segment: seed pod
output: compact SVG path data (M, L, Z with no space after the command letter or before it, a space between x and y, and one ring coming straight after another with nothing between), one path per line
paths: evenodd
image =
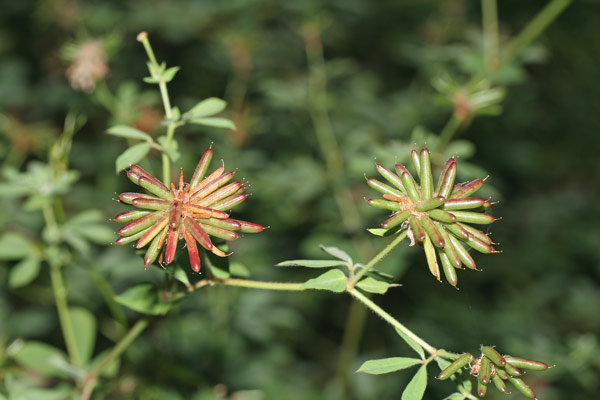
M505 384L501 378L496 374L497 375L492 376L492 381L497 389L502 392L506 394L510 394L511 393L507 392L507 388Z
M199 206L198 205L187 203L189 204L184 204L183 209L185 213L192 214L194 218L214 218L225 219L229 217L229 213L223 211L219 211L211 208Z
M420 200L420 196L417 187L416 183L413 178L411 174L407 171L402 173L401 178L410 200L414 203L418 202Z
M449 198L465 198L475 193L482 187L484 183L484 179L477 179L466 183L455 185Z
M180 235L181 227L175 229L169 229L168 235L166 240L166 244L164 256L165 262L166 264L170 264L173 260L175 255L178 240ZM190 219L188 218L184 219L184 223Z
M145 231L145 233L136 244L136 248L141 248L148 244L153 238L161 232L168 223L168 215L163 213L163 217L152 226Z
M542 362L513 357L511 356L505 356L506 361L512 366L518 368L528 369L537 371L541 371L545 370L549 368L548 364Z
M469 234L461 224L457 223L446 223L445 222L444 227L455 236L463 240L467 240L469 238Z
M456 173L457 165L453 157L447 160L442 169L435 191L437 194L447 198L454 184Z
M405 195L404 193L390 186L375 179L371 178L367 179L367 185L372 188L383 194L388 194L399 197L404 197Z
M163 199L169 200L173 198L172 192L158 180L150 179L144 175L139 178L138 184L149 192Z
M212 247L211 252L217 256L222 257L226 257L227 255L227 254L219 249L215 246Z
M239 223L241 227L239 231L243 233L257 233L261 232L265 229L262 225L245 221L235 220L231 220Z
M491 370L490 360L486 357L485 356L481 358L480 370L479 371L478 378L480 383L486 385L490 382Z
M135 210L132 211L124 212L117 215L114 219L114 221L123 223L133 221L145 216L151 213L151 211Z
M208 234L221 239L230 241L238 239L239 236L236 232L223 229L212 226L207 224L199 223L200 227Z
M524 375L524 372L513 366L509 363L507 362L504 366L504 368L509 375L514 376L519 376Z
M184 226L186 231L191 234L194 239L204 248L208 250L212 249L213 245L207 233L202 226L197 223L193 218L186 218L184 221Z
M243 194L235 194L216 203L210 206L213 209L219 211L228 210L243 202L247 197L247 195L242 193Z
M159 199L153 196L145 194L130 192L126 192L119 195L119 199L122 203L127 204L132 204L133 200L138 198L159 200Z
M194 188L204 177L207 171L212 160L213 153L212 149L208 148L203 154L195 170L192 178L190 182L190 188Z
M460 228L461 228L468 233L468 236L471 236L476 238L484 242L485 243L490 244L492 243L492 239L486 234L480 230L477 229L469 225L460 223L456 223L456 225Z
M146 198L136 198L130 203L136 207L145 209L150 210L165 210L169 208L171 204L171 202L167 200L160 199Z
M221 166L210 174L209 176L202 180L197 184L195 186L189 193L190 197L192 197L212 183L216 180L222 175L224 171L224 167L222 166Z
M116 245L123 245L137 240L146 234L150 228L149 228L130 236L126 236L118 238L115 242Z
M217 190L208 196L194 203L201 206L208 206L225 198L236 193L240 188L244 188L242 182L234 182Z
M413 165L415 168L417 175L421 174L420 173L420 165L421 165L420 161L420 157L418 152L414 149L411 152L411 158Z
M376 168L380 175L390 183L400 190L402 193L406 192L405 186L404 185L400 178L395 174L389 170L379 164L376 164Z
M449 240L452 244L461 261L466 267L474 270L478 270L475 263L473 259L468 252L462 245L457 238L452 235L448 235Z
M437 375L436 379L441 380L445 380L451 377L452 375L472 361L473 358L471 354L465 353L460 356L454 361L446 368Z
M528 398L535 399L536 397L535 393L534 392L522 379L509 376L509 380L524 396Z
M427 235L424 235L423 244L427 262L428 263L428 267L433 276L439 281L441 281L440 276L439 266L437 260L435 249L430 239ZM412 217L411 222L415 219Z
M192 236L185 230L183 230L183 236L187 246L190 265L193 271L198 272L200 271L201 265L200 261L197 247L196 242Z
M444 210L458 210L473 209L481 207L486 208L486 204L492 204L488 201L480 198L475 198L472 197L468 198L447 199L444 204L443 207Z
M444 227L438 224L438 230L443 238L445 243L444 250L443 250L447 255L450 262L455 268L460 269L462 265L461 260L453 244L450 239L450 235L446 231Z
M222 219L209 218L205 219L202 219L202 223L213 226L223 229L233 231L238 231L241 229L241 225L238 221L231 219Z
M489 214L485 214L477 212L461 211L453 211L452 214L454 214L459 222L471 223L478 224L490 224L497 220L493 216Z
M441 222L448 223L454 223L456 220L456 218L453 214L443 210L437 209L433 209L428 211L428 215L433 219Z
M169 225L171 229L176 229L179 227L181 220L182 215L183 203L179 201L175 200L176 201L173 201L170 207L169 214Z
M152 241L144 257L144 265L148 266L153 263L156 259L163 245L169 228L165 227L162 231L161 234L156 236Z
M456 287L457 283L457 276L455 267L451 263L447 255L444 251L439 251L439 255L441 262L443 271L445 276L448 283L455 287Z
M130 170L126 172L128 179L137 185L139 184L139 178L142 176L137 173L131 170Z
M423 242L426 236L420 223L418 219L416 218L411 218L410 217L409 222L414 238L419 242Z
M494 376L499 376L501 379L506 380L508 379L509 375L504 369L498 367L496 368L495 369L496 375Z
M420 168L419 173L421 188L421 199L428 199L432 196L433 192L433 180L431 170L430 153L427 148L422 148L420 155Z
M229 172L218 177L211 183L207 185L203 188L199 190L192 195L190 191L190 197L193 201L197 201L206 197L229 182L233 177L235 173L233 172ZM199 184L196 188L200 188Z
M403 206L399 203L394 201L390 201L381 199L370 199L367 201L369 205L375 208L391 210L392 211L401 211Z
M493 253L497 251L490 245L482 241L477 238L470 236L466 243L468 245L474 249L482 253L487 254Z
M397 226L402 223L406 221L411 215L411 211L409 210L405 210L405 211L397 213L389 219L385 221L382 223L382 227L386 229L390 229Z
M430 237L432 242L435 246L439 248L443 248L445 243L443 238L439 232L433 221L427 216L420 217L420 223L424 230L426 234Z
M506 360L491 346L482 346L481 348L481 352L492 362L496 365L502 367L506 364Z
M125 225L119 229L118 234L122 236L130 236L148 228L154 224L165 215L163 212L154 212L136 220Z
M479 397L483 397L486 395L487 391L487 385L482 383L483 382L479 381L477 383L477 393Z
M444 198L441 196L438 196L434 197L428 198L425 200L419 201L416 205L416 210L419 211L423 212L431 210L436 208L439 207L444 204Z

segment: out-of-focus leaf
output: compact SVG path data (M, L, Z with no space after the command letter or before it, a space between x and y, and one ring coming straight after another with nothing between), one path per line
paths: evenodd
M122 137L130 139L144 140L145 141L152 142L152 137L146 133L142 131L132 127L121 125L117 125L119 126L114 126L108 129L107 133L114 136Z
M121 358L117 357L112 359L112 361L108 363L100 373L100 376L111 377L116 376L119 370L120 366L120 359ZM96 356L90 364L90 369L93 369L97 365L108 355L109 351L108 350L102 352Z
M408 368L422 363L422 360L414 358L398 357L392 357L388 358L365 361L357 371L357 372L361 372L375 375L384 374Z
M159 289L153 283L142 283L130 288L120 295L116 296L115 300L122 305L141 313L153 315L165 314L172 307L171 303L165 301L161 296Z
M14 232L8 232L0 237L0 260L13 260L22 258L30 254L34 251L34 245L29 239L22 235Z
M169 68L163 73L162 77L164 82L168 83L169 82L173 79L175 75L180 69L180 67L176 66L174 67Z
M321 249L332 256L348 263L352 263L352 258L344 251L336 247L329 246L325 246L321 245Z
M394 285L386 282L377 280L371 277L366 277L357 283L356 286L365 291L372 293L378 294L382 294L386 293L388 289Z
M230 273L234 276L245 278L247 278L250 276L250 272L247 267L243 264L239 262L231 262L230 265L229 269Z
M198 103L185 114L191 118L201 118L215 115L221 112L225 109L226 105L225 101L218 98L213 97L202 100Z
M291 260L287 261L283 261L275 265L280 267L293 266L298 266L312 268L323 268L334 267L339 266L347 264L338 260Z
M311 279L305 282L302 286L305 289L310 289L327 290L339 293L344 292L346 289L347 278L342 271L338 269L334 269L324 273L316 278Z
M73 330L75 337L75 342L77 346L82 363L84 366L91 359L96 341L96 330L97 324L94 315L86 309L79 307L71 307L69 310Z
M406 387L402 394L401 400L422 400L427 384L427 374L426 365L422 365L418 370Z
M211 118L195 118L190 120L190 122L195 124L213 127L235 130L236 128L235 124L231 120L224 118L213 117Z
M33 281L39 274L40 269L41 265L41 261L38 257L34 256L28 256L11 268L9 275L9 286L12 288L16 288L20 287L25 286Z
M20 344L13 343L11 346L18 346L14 351L10 353L13 358L25 367L38 372L45 376L54 377L63 377L66 375L63 367L68 364L65 354L60 350L45 343L33 341L28 341Z
M122 154L117 157L115 165L117 173L133 164L134 164L142 160L148 153L150 150L152 144L145 142L143 143L139 143L127 149Z
M168 144L164 135L157 138L157 140L162 147L163 150L169 157L173 162L177 161L180 157L180 152L178 151L179 147L178 140L172 139Z

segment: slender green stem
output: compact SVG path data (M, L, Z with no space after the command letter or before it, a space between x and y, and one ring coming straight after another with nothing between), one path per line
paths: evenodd
M268 282L231 278L221 279L215 278L209 284L217 284L221 285L242 287L267 290L288 291L301 291L305 290L303 287L303 283L272 282ZM201 281L196 284L197 287L203 281ZM199 286L206 286L205 282Z
M482 0L482 14L483 36L483 41L484 63L486 72L490 74L494 73L497 69L499 61L499 36L498 25L497 4L496 0Z
M147 33L146 32L142 32L138 34L137 39L139 41L142 43L151 62L155 64L158 64L156 58L149 42Z
M532 42L571 4L572 0L552 0L537 14L517 36L508 43L502 55L501 65L505 65L509 63L519 54L521 50Z
M350 285L353 286L373 267L378 263L392 250L400 243L405 239L407 235L407 231L406 230L399 234L398 234L396 238L376 255L367 263L363 269L353 276L350 282Z
M461 126L462 120L458 118L454 113L452 115L442 130L439 136L439 140L437 145L437 149L441 151L448 145Z

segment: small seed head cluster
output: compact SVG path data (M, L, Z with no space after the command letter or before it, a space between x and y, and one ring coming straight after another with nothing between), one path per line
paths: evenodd
M149 265L159 258L159 263L170 264L174 258L178 240L184 239L187 247L191 268L198 273L201 265L196 241L203 248L222 258L228 255L213 244L210 236L226 240L236 240L240 233L257 233L265 229L261 225L230 218L228 211L248 198L244 192L245 187L242 182L229 183L234 176L234 172L225 173L223 165L205 178L213 154L210 148L204 153L189 184L185 182L181 172L178 188L172 182L169 189L159 180L137 165L132 165L127 173L128 179L152 194L132 193L123 193L118 197L122 203L134 205L138 209L122 213L115 217L116 222L129 222L118 231L121 236L115 243L120 245L136 241L135 248L142 248L150 244L144 258L144 264Z
M412 243L423 245L430 271L440 281L440 270L436 254L436 250L442 265L443 272L448 282L456 287L458 280L456 270L461 269L463 265L470 269L477 270L475 262L463 244L483 253L496 253L491 238L485 233L468 224L489 224L497 220L492 215L484 213L491 205L490 201L471 196L483 186L485 180L479 179L455 185L457 165L455 158L450 158L443 167L436 186L433 183L429 150L425 148L419 153L414 149L410 154L420 182L419 186L404 164L396 164L393 172L376 163L377 172L392 186L375 179L367 179L367 184L382 194L384 199L369 199L367 203L373 207L393 211L392 217L383 222L382 227L392 234L406 228Z

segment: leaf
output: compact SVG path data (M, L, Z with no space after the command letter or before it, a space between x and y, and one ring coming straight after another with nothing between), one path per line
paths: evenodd
M396 329L397 334L415 351L417 352L422 359L425 359L425 353L421 345L416 342L415 340L408 336L403 332L398 329Z
M324 273L316 278L311 279L305 282L301 288L308 289L329 290L338 293L344 292L346 289L347 279L343 272L339 269L335 269Z
M69 311L76 344L83 365L86 365L92 356L96 340L96 332L97 324L94 315L86 309L79 307L71 307Z
M115 300L119 303L131 309L144 314L157 315L166 313L171 308L172 304L165 301L161 296L158 288L153 283L142 283L128 289L123 293L115 297Z
M465 398L465 396L463 394L456 392L444 398L443 400L464 400Z
M87 210L77 214L69 219L68 224L75 225L85 225L91 223L102 221L104 219L104 215L102 211L97 209L90 209L92 210Z
M120 365L120 357L115 357L106 365L100 373L100 376L109 377L115 377L119 371ZM108 354L110 352L106 350L97 355L91 363L89 369L94 369Z
M250 272L247 267L243 264L239 262L230 262L229 272L230 270L231 275L240 277L244 278L248 278L250 276Z
M122 137L130 139L144 140L145 141L152 142L152 137L146 133L142 131L132 127L121 125L117 125L119 126L114 126L108 129L107 133L114 136Z
M367 277L356 283L358 287L363 290L371 293L382 294L386 293L389 287L394 286L394 285L386 282L377 280L371 277Z
M334 257L342 260L350 264L353 262L351 257L344 251L336 247L331 247L320 245L321 249L327 253Z
M389 228L390 229L378 228L371 228L367 229L370 233L376 236L382 237L386 237L391 236L395 234L402 229L402 225L398 225L397 227Z
M200 118L210 116L217 114L221 112L225 109L226 105L225 101L218 98L212 97L201 101L189 110L186 114L191 118Z
M436 357L435 359L439 367L442 371L448 367L451 363L450 361L444 358L440 357Z
M422 400L427 384L427 374L426 365L422 365L418 370L406 387L401 396L401 400Z
M16 265L11 268L9 275L9 287L14 288L25 286L32 282L39 274L40 269L41 265L41 261L38 257L34 256L28 256L21 261Z
M0 260L14 260L23 258L35 250L33 244L28 238L20 234L12 232L8 232L0 237Z
M191 286L188 275L182 267L182 266L177 263L177 264L174 265L173 272L173 277L180 282L189 287Z
M139 143L125 150L122 154L117 157L115 165L116 165L116 171L117 173L133 164L137 163L145 157L150 150L152 144L145 142L143 143Z
M200 125L222 128L233 130L237 130L235 124L231 120L224 118L220 118L215 117L211 118L195 118L189 121L192 123Z
M177 140L173 139L167 144L167 139L164 135L157 138L157 140L162 147L163 152L166 153L169 158L174 162L180 158L180 154L178 150L179 146Z
M174 67L169 68L163 73L162 78L162 80L166 83L170 82L174 77L177 72L179 71L180 67L176 66Z
M104 225L98 224L85 225L78 226L73 229L89 240L97 244L108 244L112 243L115 239L115 235L114 230Z
M283 261L275 265L280 267L293 266L298 266L312 268L322 268L333 267L342 265L346 264L337 260L290 260L288 261Z
M45 343L33 341L28 341L21 344L20 347L11 355L14 359L25 367L38 372L45 376L54 376L63 377L66 375L62 367L68 364L66 356L62 351Z
M384 374L408 368L422 363L422 360L414 358L398 357L392 357L388 358L365 361L356 372L360 372L377 375Z

